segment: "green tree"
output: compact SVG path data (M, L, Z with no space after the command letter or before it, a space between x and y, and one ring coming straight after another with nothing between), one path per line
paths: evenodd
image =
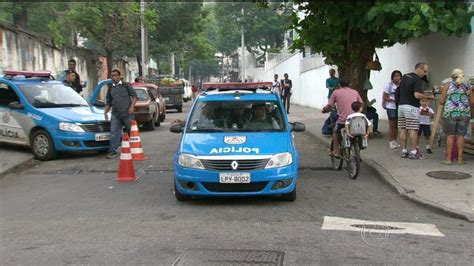
M105 52L107 59L107 70L110 75L112 68L113 53L121 47L129 45L133 47L137 42L140 43L140 7L138 2L122 2L118 3L110 2L77 2L72 4L71 8L65 15L62 22L66 24L73 25L82 36L98 44ZM152 30L157 20L156 15L148 9L145 14L145 25Z
M338 66L340 75L347 75L351 80L353 87L358 90L367 103L367 92L362 89L367 73L365 68L368 61L372 60L376 48L389 47L397 43L404 43L410 38L418 38L433 32L440 32L446 35L454 35L458 36L471 32L470 23L473 13L469 11L467 2L396 2L372 1L311 2L295 1L299 6L297 12L292 13L292 28L296 30L299 36L292 45L295 50L308 46L320 53L326 58L325 63ZM299 18L302 13L305 18Z
M283 43L284 33L289 21L289 12L284 8L277 10L276 5L271 2L268 6L271 8L262 8L258 3L252 2L217 2L215 5L215 16L219 26L217 37L217 41L216 48L227 55L236 50L240 45L241 38L240 35L240 25L243 25L245 37L245 45L248 51L256 56L258 61L263 61L269 48L277 51L282 47Z

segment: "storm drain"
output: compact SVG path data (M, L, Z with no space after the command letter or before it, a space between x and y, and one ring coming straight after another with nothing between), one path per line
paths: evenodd
M238 250L210 249L193 249L191 250L187 250L180 254L173 264L177 266L180 265L266 265L270 266L277 265L283 265L284 252L276 251L248 250Z
M466 173L455 171L432 171L425 174L428 176L436 179L451 180L459 180L466 179L471 177L471 175Z

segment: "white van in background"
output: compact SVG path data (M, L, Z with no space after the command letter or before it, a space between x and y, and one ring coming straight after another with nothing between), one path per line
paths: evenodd
M191 83L187 80L183 79L179 79L184 83L184 87L183 100L185 102L190 101L192 98L192 90Z

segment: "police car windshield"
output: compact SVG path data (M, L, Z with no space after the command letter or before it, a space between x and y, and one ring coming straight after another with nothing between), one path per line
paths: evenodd
M84 106L89 106L86 100L85 100L73 89L62 84L58 83L37 83L35 84L25 84L19 85L20 89L26 98L34 107L41 108L67 107Z
M193 111L187 127L187 132L281 132L285 130L285 124L283 118L281 109L276 101L245 101L233 102L227 101L221 102L207 101L197 102Z

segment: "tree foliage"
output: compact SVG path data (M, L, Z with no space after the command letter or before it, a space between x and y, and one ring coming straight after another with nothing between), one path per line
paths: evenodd
M75 2L63 18L62 23L71 25L83 36L91 41L95 42L105 51L107 59L107 66L109 75L112 68L113 52L123 46L134 46L140 39L140 7L138 2L122 2L119 4L112 2ZM156 14L148 10L145 14L145 23L149 28L153 28L157 20Z
M307 45L324 56L327 64L338 65L340 75L348 75L351 79L354 87L360 91L366 76L365 66L367 61L371 60L376 48L389 47L397 43L404 43L410 38L418 38L433 32L440 32L446 35L453 35L460 36L465 33L471 33L470 23L473 13L469 12L467 3L461 2L416 2L354 1L328 2L296 1L299 5L298 10L292 14L292 28L296 30L299 36L293 44L292 49L301 49ZM366 93L361 93L366 99Z
M240 26L243 25L245 38L245 45L248 51L256 56L260 60L264 59L268 49L278 49L282 47L284 38L284 34L289 21L289 12L284 12L285 8L280 11L275 9L273 4L269 5L273 8L263 8L255 2L217 2L215 5L215 16L219 26L217 37L216 48L227 55L237 49L240 45L241 38L240 35ZM244 11L242 15L242 7Z

